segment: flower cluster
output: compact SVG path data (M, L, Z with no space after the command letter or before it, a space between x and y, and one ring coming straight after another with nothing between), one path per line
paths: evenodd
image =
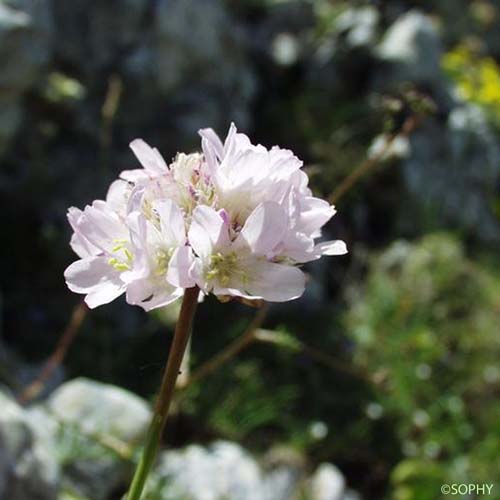
M269 150L261 145L253 145L246 135L239 133L233 124L223 144L212 129L200 130L202 153L184 154L180 152L169 166L159 152L138 138L129 145L144 168L125 171L111 184L105 201L97 200L83 210L69 208L68 219L74 231L70 244L80 258L65 270L67 286L74 292L86 295L85 301L91 308L110 302L125 292L127 302L149 310L166 305L183 295L183 289L198 286L203 294L212 293L222 298L235 297L281 302L302 296L306 279L298 265L317 259L324 255L339 255L347 252L344 242L337 240L316 244L315 239L321 235L321 228L335 213L334 207L312 195L301 161L290 151L275 147Z

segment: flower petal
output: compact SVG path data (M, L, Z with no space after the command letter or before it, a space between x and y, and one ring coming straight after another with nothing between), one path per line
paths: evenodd
M300 203L301 207L300 208L301 212L297 226L297 230L307 235L314 236L315 234L336 212L334 207L324 200L314 197L303 197Z
M251 275L250 280L244 286L244 290L249 293L255 298L261 298L268 301L275 302L282 302L295 299L299 297L303 294L305 287L305 276L303 272L296 267L263 261L255 261L249 272Z
M120 279L119 272L110 266L107 261L107 257L89 257L77 261L72 264L66 269L64 274L68 288L74 292L88 294L85 300L90 308L94 308L100 305L108 303L115 299L125 291L125 285Z
M118 179L111 184L108 190L106 197L106 202L109 207L113 210L119 214L123 216L125 215L128 201L131 192L131 188L129 184L125 181L121 179Z
M155 208L160 218L161 233L164 238L166 243L172 246L177 246L184 245L186 241L186 234L184 218L183 214L178 205L168 198L167 200L162 200L155 204Z
M212 252L214 247L226 246L229 242L228 229L223 219L213 208L206 206L197 206L193 213L191 225L189 230L188 237L190 244L196 253L203 259L207 258Z
M314 249L314 252L318 257L322 255L332 256L337 255L343 255L348 253L347 247L344 241L340 240L332 240L317 244Z
M102 250L109 251L116 245L116 240L128 239L129 234L128 229L124 222L120 219L116 213L109 208L105 201L95 200L91 206L87 206L84 211L78 222L78 232L92 244Z
M177 247L170 260L166 278L168 282L174 286L184 288L189 288L195 286L195 281L193 277L193 270L195 258L191 248L187 246Z
M135 139L129 145L137 158L146 170L152 174L160 175L168 171L168 167L160 153L156 148L151 148L146 142L141 139Z
M220 139L213 129L208 128L198 130L199 135L202 137L202 147L204 155L220 160L223 154L223 149L224 147Z
M160 286L154 286L150 280L146 279L142 279L133 282L128 285L126 299L129 304L134 305L138 305L146 311L165 306L174 301L182 295L182 290L170 286L166 281Z
M288 220L285 212L281 206L274 202L264 202L257 207L249 216L235 243L237 247L244 241L256 255L268 255L280 243L284 236L288 225Z
M70 207L67 214L68 220L74 232L71 238L70 245L75 253L81 258L96 256L101 253L101 249L92 244L89 240L82 235L79 226L83 213L81 210L75 207Z

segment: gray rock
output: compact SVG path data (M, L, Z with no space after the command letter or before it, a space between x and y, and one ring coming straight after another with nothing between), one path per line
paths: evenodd
M32 85L38 78L41 70L47 62L50 54L52 39L52 24L49 5L48 1L26 0L1 0L0 5L0 62L2 69L0 76L0 89L4 92L19 94Z
M60 59L82 70L87 78L99 77L102 70L108 66L115 64L128 53L134 45L144 37L144 20L149 2L145 0L110 0L103 2L88 0L53 0L53 10L56 28L57 43L56 52Z
M376 42L377 31L380 15L378 10L374 7L368 5L357 8L349 8L340 14L336 20L334 30L336 33L344 35L346 44L351 48L369 47Z
M388 71L384 71L380 78L383 84L387 85L386 79L392 84L408 81L431 84L441 84L442 76L440 65L441 50L440 37L437 29L430 18L416 10L412 10L402 16L387 30L376 50L379 60L388 65Z
M2 410L0 414L0 498L4 499L27 500L55 500L58 494L59 474L58 465L43 441L39 440L38 436L23 409L4 393L0 392L0 406Z
M52 25L50 19L48 2L32 0L0 0L0 66L2 70L0 74L0 156L4 153L10 141L17 131L22 119L22 108L19 101L23 93L35 83L48 59L50 51Z
M494 243L500 241L500 224L492 211L491 203L495 196L495 187L500 180L500 148L482 110L475 106L465 104L454 109L450 114L446 126L428 119L423 127L413 134L411 140L411 153L403 165L403 176L408 189L421 206L430 211L435 222L465 230L485 242Z
M48 400L46 409L38 409L40 427L45 426L45 432L51 435L52 444L63 467L63 487L94 500L105 500L120 485L128 480L131 472L129 462L122 459L116 451L117 444L120 449L140 444L149 424L151 413L146 402L133 394L120 388L81 378L63 384ZM51 419L56 421L56 425L51 424ZM43 416L44 410L46 414L45 420Z
M47 403L48 410L62 423L76 425L87 434L103 434L128 444L134 444L141 441L149 424L151 414L148 404L137 396L121 388L82 378L78 378L62 385L52 394Z
M165 500L182 498L192 500L219 500L223 499L240 500L287 500L293 497L293 493L296 488L298 477L296 471L283 465L267 473L263 471L255 459L236 443L219 441L207 448L196 445L189 446L183 450L164 452L150 484L147 500Z
M326 463L319 466L311 479L309 491L311 500L343 500L345 491L345 480L338 468L331 464Z
M379 28L380 14L377 8L368 5L360 7L350 7L344 10L331 23L331 28L328 33L321 37L315 50L307 60L308 76L314 88L333 95L345 92L345 89L364 84L367 79L372 79L371 71L374 61L373 52L379 37Z
M173 2L166 0L157 0L151 33L131 52L126 61L126 72L136 83L139 94L134 97L144 105L153 97L165 110L167 105L184 111L176 114L176 121L172 125L185 135L192 135L197 129L210 123L212 127L225 131L228 125L228 117L244 128L249 124L249 108L256 90L256 80L253 71L246 62L244 39L236 21L230 17L220 0L195 0L191 2Z

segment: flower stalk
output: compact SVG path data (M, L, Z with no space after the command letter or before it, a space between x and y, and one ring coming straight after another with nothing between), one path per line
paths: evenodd
M199 288L195 286L185 290L178 320L176 325L173 342L170 351L159 394L154 410L153 418L148 431L144 448L139 462L136 468L126 500L140 500L146 481L155 459L168 414L181 364L192 328L192 324L198 301Z

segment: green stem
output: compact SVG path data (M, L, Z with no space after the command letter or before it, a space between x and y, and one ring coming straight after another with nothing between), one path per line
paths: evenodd
M127 500L140 500L146 481L155 459L159 446L161 437L165 424L175 388L176 381L192 327L193 318L196 310L199 291L198 287L193 287L185 290L181 308L175 331L173 342L171 347L158 398L156 403L152 420L146 438L145 445L128 493Z

